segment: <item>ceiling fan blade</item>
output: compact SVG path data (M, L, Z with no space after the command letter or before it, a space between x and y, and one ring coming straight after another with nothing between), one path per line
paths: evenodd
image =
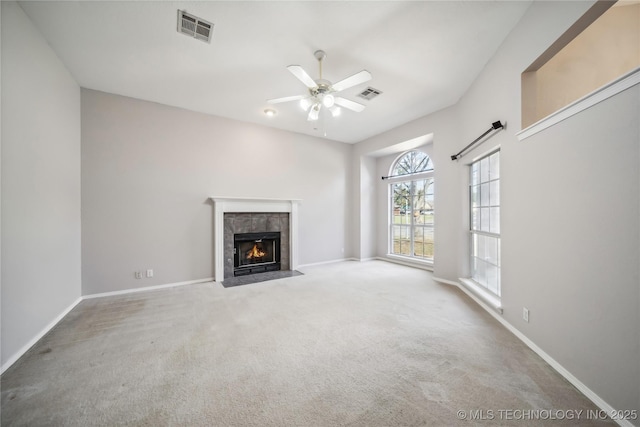
M290 72L304 84L309 88L313 88L318 87L316 83L301 66L297 65L291 65L287 67Z
M306 95L297 95L295 96L291 96L267 100L266 102L270 104L274 104L292 101L300 100L308 96Z
M332 85L333 90L337 92L344 90L357 85L365 82L371 80L372 76L367 70L363 70L359 72L336 83Z
M356 102L340 97L335 97L335 104L340 106L351 110L356 112L360 112L364 110L365 109L365 105Z

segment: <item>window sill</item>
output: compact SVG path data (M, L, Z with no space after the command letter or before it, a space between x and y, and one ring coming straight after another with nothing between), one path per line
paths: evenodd
M492 294L485 290L480 286L476 284L473 280L465 278L459 278L459 282L462 284L461 288L470 296L477 301L482 303L487 306L491 308L500 314L504 313L503 312L501 301L498 297Z
M431 261L424 260L392 254L386 254L382 259L392 262L418 268L424 269L429 271L433 271L433 262Z
M596 90L550 115L522 130L516 134L517 138L521 141L542 131L582 111L639 83L640 83L640 68L637 68L622 76L616 80Z

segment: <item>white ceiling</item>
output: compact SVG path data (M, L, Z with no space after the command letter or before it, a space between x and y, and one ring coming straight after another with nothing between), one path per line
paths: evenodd
M22 7L82 87L118 94L201 112L349 143L357 142L456 103L525 12L532 1L232 1L160 2L142 1L101 2L95 1L66 1L20 2ZM306 87L285 69L287 65L299 64L314 78L318 78L318 64L313 54L319 48L328 54L323 63L323 77L334 83L363 69L372 73L373 80L340 93L346 98L366 104L368 108L359 113L344 110L339 118L326 118L315 131L297 102L275 105L278 114L271 118L264 116L267 99L307 93ZM208 44L176 32L178 8L215 24L212 41ZM369 102L355 96L369 85L384 93Z

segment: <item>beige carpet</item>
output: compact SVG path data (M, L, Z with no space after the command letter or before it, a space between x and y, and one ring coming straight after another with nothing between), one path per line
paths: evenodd
M346 426L599 425L606 423L586 420L529 421L501 419L501 410L596 410L594 405L516 338L455 287L435 283L428 272L378 261L362 263L350 262L300 269L306 275L226 289L216 282L84 301L1 377L2 425L156 425L237 426ZM472 411L485 421L460 420L457 411Z

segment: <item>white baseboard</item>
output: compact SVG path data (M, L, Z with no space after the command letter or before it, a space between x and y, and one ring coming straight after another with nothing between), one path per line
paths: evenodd
M508 329L544 360L561 375L581 392L597 406L608 414L619 412L600 397L554 359L518 330L496 313L489 309L488 312ZM635 427L629 420L613 420L619 425L625 427Z
M548 354L539 347L525 335L503 318L502 315L489 305L488 305L461 283L444 279L433 277L434 280L440 282L456 286L470 297L499 322L546 362L562 376L574 386L597 406L608 414L619 412L600 397ZM613 420L619 425L623 427L635 427L629 420Z
M428 271L433 272L433 265L426 264L421 262L414 262L407 260L386 256L379 256L374 259L388 262L406 266L420 269Z
M457 282L437 277L433 277L433 280L437 282L445 283L446 284L455 286L459 286L459 284Z
M0 374L4 373L11 366L54 327L74 308L84 299L80 297L55 318L44 328L26 344L5 362L0 369L1 369Z
M343 259L338 259L326 261L321 262L298 265L297 269L308 267L312 267L324 265L337 263L351 261L359 261L358 259L354 258L341 258Z
M83 300L116 295L120 295L138 292L149 291L172 287L180 286L213 281L213 278L205 278L207 279L202 279L175 283L118 291L81 296L54 319L49 324L3 364L1 368L0 374L4 373L11 366L54 327L73 309Z
M211 282L215 279L211 278L204 278L195 280L180 282L152 286L140 288L127 289L125 290L108 292L95 294L84 295L81 299L90 299L111 296L129 294L133 293L150 291L163 289L173 287L196 284L199 283Z

